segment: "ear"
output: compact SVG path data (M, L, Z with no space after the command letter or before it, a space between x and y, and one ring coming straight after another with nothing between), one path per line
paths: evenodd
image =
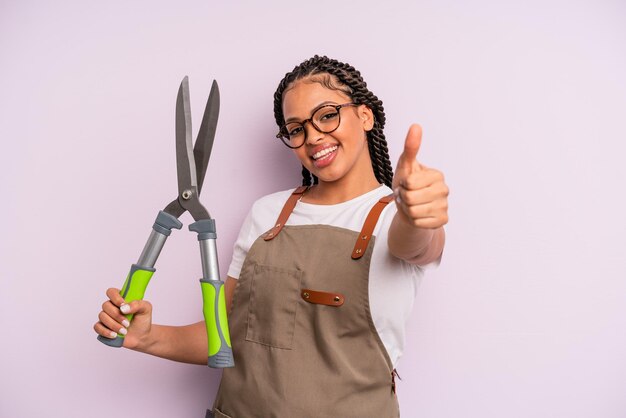
M369 107L365 105L358 106L358 115L361 121L364 130L369 131L373 129L374 121L374 116L372 111Z

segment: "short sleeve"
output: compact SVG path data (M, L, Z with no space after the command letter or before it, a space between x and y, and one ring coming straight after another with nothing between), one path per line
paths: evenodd
M247 254L255 239L253 231L253 215L254 205L248 213L244 220L233 249L233 256L228 271L228 276L237 279L239 278L240 272Z
M238 279L244 262L251 247L259 236L272 227L278 213L291 193L292 189L265 196L254 202L243 223L233 249L233 255L231 263L228 270L228 276Z

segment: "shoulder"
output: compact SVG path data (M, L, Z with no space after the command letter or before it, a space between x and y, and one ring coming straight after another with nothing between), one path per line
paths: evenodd
M379 187L373 190L347 202L344 203L345 207L337 207L342 210L349 209L368 212L380 201L387 196L392 195L392 191L387 185L380 185ZM395 205L387 204L382 210L386 210Z
M252 205L252 210L256 212L261 212L278 208L280 210L284 206L286 201L296 188L294 187L293 189L281 190L281 191L272 193L261 197L254 201Z
M295 189L295 188L276 192L264 196L256 200L251 207L251 213L255 216L265 217L270 215L276 217L288 199Z
M382 229L386 232L388 229L391 222L397 211L396 205L393 199L387 201L387 203L383 209L380 215L379 220L377 224L376 233ZM385 185L380 187L377 196L377 201L385 197L389 196L393 194L392 189Z
M266 195L254 201L247 214L241 226L240 231L235 246L235 251L233 256L233 260L238 257L239 266L233 270L229 270L229 274L233 277L238 277L238 271L248 250L256 239L273 225L284 204L295 188Z
M312 224L323 224L342 228L358 232L363 228L364 223L370 212L381 199L391 193L391 189L386 186L382 185L380 187L347 201L338 204L326 205L311 204L303 202L298 203L295 208L287 223L291 225Z
M383 184L381 186L374 190L371 196L370 201L374 203L384 197L391 195L393 192L391 188Z

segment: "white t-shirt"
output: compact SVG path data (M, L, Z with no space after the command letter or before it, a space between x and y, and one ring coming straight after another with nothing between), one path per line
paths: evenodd
M403 352L405 336L405 328L411 312L418 287L424 272L424 268L406 263L390 254L387 243L388 230L397 209L392 201L383 211L372 234L376 237L370 265L369 285L370 308L375 327L395 367ZM382 185L376 189L348 201L333 205L320 205L298 202L285 225L328 225L360 232L370 210L378 200L392 192L389 187ZM234 278L238 278L246 255L255 240L273 226L286 201L292 193L293 189L264 196L254 203L243 224L234 247L233 258L227 274Z

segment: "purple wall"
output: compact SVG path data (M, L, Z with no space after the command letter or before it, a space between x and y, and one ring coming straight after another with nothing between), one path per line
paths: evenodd
M396 162L409 124L418 121L425 128L419 161L443 171L451 190L447 246L442 267L427 274L418 294L400 374L399 394L404 417L623 418L626 414L626 323L624 157L626 150L626 8L623 2L510 1L480 0L464 6L451 1L395 2L235 2L181 1L36 2L31 0L0 3L0 213L4 221L0 235L0 318L4 338L0 353L0 417L107 417L124 414L140 417L202 417L215 394L219 373L205 367L178 364L123 350L108 349L96 341L92 329L107 287L121 285L130 264L138 257L157 211L176 194L173 137L176 87L184 75L190 75L193 116L197 128L213 77L221 83L222 107L217 137L202 199L218 222L221 270L225 273L238 228L252 201L265 193L293 186L299 181L298 163L273 137L272 94L282 75L302 60L320 52L351 63L362 71L371 89L385 102L391 158ZM184 324L201 319L200 266L195 233L173 233L162 255L147 297L155 305L155 323Z

